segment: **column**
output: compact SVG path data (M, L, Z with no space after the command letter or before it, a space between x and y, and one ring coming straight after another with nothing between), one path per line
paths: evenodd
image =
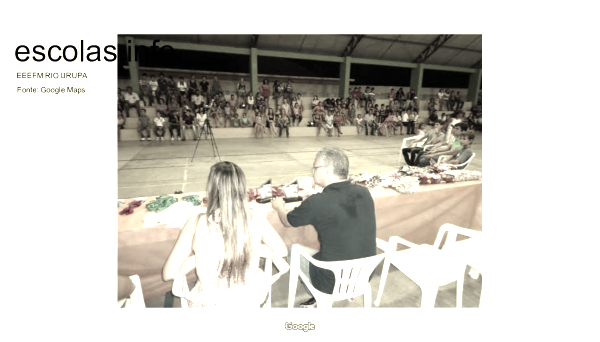
M482 78L482 69L477 69L475 73L470 74L469 83L468 93L466 98L465 101L469 101L473 104L471 105L476 107Z
M350 76L351 61L351 57L345 57L343 62L340 63L339 84L339 97L343 99L347 98L349 96L348 92Z
M424 70L423 66L420 62L417 67L412 69L411 70L410 84L410 88L414 89L419 101L423 100L422 99L420 94L423 77L423 70Z
M130 74L130 85L135 93L141 96L139 82L140 77L139 70L139 65L136 59L135 46L135 41L133 37L125 37L126 41L126 49L127 53L129 70Z
M254 95L258 92L259 87L258 78L257 52L257 48L251 48L250 51L250 83L252 87L252 91Z

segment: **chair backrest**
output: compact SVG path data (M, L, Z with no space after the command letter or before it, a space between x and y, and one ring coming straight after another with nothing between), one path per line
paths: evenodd
M333 291L331 295L333 301L345 299L363 294L367 290L363 286L369 286L368 290L370 291L369 278L377 266L385 257L385 253L369 257L357 259L341 261L331 261L327 262L316 260L307 254L300 248L298 248L301 254L312 264L320 268L327 269L333 272L335 276L335 283Z
M118 307L131 308L146 308L142 290L141 283L139 276L137 274L129 277L135 286L135 289L128 298L118 301Z

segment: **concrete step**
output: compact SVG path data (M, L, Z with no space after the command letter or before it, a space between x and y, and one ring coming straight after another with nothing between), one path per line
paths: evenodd
M249 139L247 138L255 139L253 127L233 128L228 127L226 128L213 128L213 135L215 139L244 138ZM316 136L317 132L317 128L313 127L307 127L304 123L300 126L294 126L289 128L290 134L290 138L297 137L307 137ZM133 141L141 139L136 129L121 129L121 141ZM342 136L357 136L357 130L355 126L346 125L341 128L342 132ZM186 129L186 137L188 141L193 140L194 136L192 131L190 129ZM171 136L167 128L164 137L165 141L170 140ZM267 132L264 136L264 138L270 138L269 131L267 128ZM156 137L152 129L151 130L151 135L153 141ZM279 129L275 128L276 135L273 137L278 137ZM321 130L321 136L326 136L325 132ZM282 138L285 138L285 130L282 133ZM204 140L204 135L202 135L202 139ZM364 131L360 134L364 135Z

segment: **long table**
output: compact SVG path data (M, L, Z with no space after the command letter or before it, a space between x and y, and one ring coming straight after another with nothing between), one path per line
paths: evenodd
M417 244L433 244L440 226L445 223L451 223L463 227L482 231L482 180L464 182L422 185L415 194L402 195L391 189L371 190L375 205L377 227L376 236L386 242L391 236L399 236ZM163 266L176 241L181 230L180 228L168 228L164 225L143 228L143 219L148 212L144 205L158 196L147 197L145 204L135 209L132 215L118 215L118 274L127 276L138 273L145 298L151 298L172 290L172 281L164 282L161 275ZM294 228L287 228L282 225L277 214L272 208L270 203L262 204L251 204L262 213L280 235L288 247L296 243L319 249L319 243L316 231L312 225ZM300 201L286 204L288 210L300 205ZM188 276L188 281L196 280L192 271ZM180 198L186 195L182 194L172 196ZM123 202L127 204L134 199L128 199ZM118 212L125 207L120 206Z

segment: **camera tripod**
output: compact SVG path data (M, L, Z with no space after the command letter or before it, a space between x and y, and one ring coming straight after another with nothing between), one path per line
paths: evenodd
M207 137L210 136L210 139L212 147L213 153L213 157L214 157L218 156L219 160L220 161L221 161L217 146L215 140L208 118L206 118L204 123L205 127L205 133ZM197 143L191 162L193 162L194 157L198 147L200 140L201 134L200 132Z

